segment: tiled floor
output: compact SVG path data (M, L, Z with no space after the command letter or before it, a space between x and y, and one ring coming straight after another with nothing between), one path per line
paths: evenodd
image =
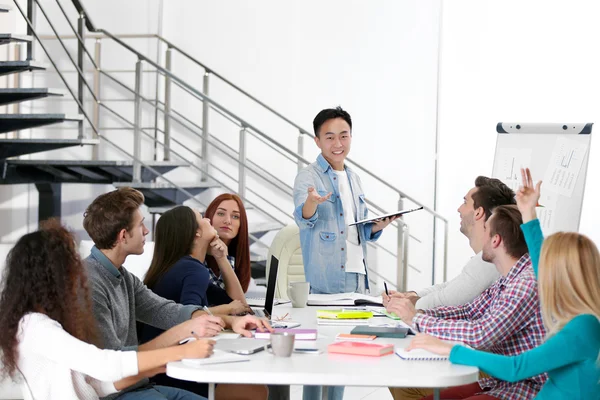
M392 397L387 388L373 387L346 387L344 393L344 400L392 400ZM302 386L295 385L290 387L290 400L302 400Z

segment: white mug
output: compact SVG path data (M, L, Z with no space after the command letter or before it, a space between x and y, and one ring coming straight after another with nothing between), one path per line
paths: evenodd
M304 308L307 304L308 297L310 290L310 286L309 282L293 282L289 284L287 292L290 299L294 308Z

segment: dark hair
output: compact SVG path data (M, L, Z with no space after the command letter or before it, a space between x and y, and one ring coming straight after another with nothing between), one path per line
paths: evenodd
M119 232L124 229L128 231L133 228L133 224L135 212L144 202L144 195L139 191L130 187L123 187L116 190L98 196L87 208L84 214L83 226L98 249L111 249L115 247Z
M145 276L144 283L152 290L168 270L179 260L183 257L191 254L196 233L199 227L194 211L189 206L178 206L162 214L156 225L154 236L155 244L152 261L148 271Z
M313 126L315 135L319 138L319 131L322 125L327 121L332 119L341 118L348 123L351 130L352 128L352 122L349 113L344 110L339 106L334 109L325 109L319 112L313 121Z
M232 200L236 201L240 210L240 225L237 236L231 240L228 246L228 255L235 255L235 266L234 270L244 292L246 292L250 283L251 269L249 244L248 229L248 221L246 211L242 201L240 197L234 194L225 193L218 196L209 204L204 215L205 218L209 218L212 222L213 217L216 212L218 207L223 201ZM218 276L220 272L216 261L213 256L207 255L206 260L207 266Z
M494 178L490 178L483 176L478 176L475 180L475 185L477 189L472 196L475 210L480 207L484 209L486 221L490 216L496 206L516 204L515 195L514 191L498 179Z
M25 235L19 239L7 256L4 274L4 283L0 300L0 340L1 360L6 374L12 376L17 368L18 354L18 338L19 324L24 315L34 312L42 313L61 324L64 330L78 339L91 343L96 341L96 324L93 316L86 275L76 248L74 238L71 233L56 220L51 219L45 222L40 230Z
M490 220L490 237L497 234L501 237L507 253L514 258L521 258L528 250L523 233L520 226L523 223L521 214L516 205L503 205L495 208L493 212L494 218Z

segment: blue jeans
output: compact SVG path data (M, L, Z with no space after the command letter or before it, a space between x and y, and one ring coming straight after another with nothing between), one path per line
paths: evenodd
M365 293L365 283L366 275L354 273L345 273L345 284L344 293ZM322 397L322 386L309 386L305 385L303 389L303 400L320 400ZM327 399L330 400L343 400L344 386L328 386ZM311 288L311 293L320 294L324 294L317 290Z
M120 400L206 400L206 398L190 392L180 389L157 385L152 387L144 388L125 393L117 398Z
M345 284L344 288L343 293L357 293L366 294L366 275L362 274L354 273L345 273ZM315 294L327 294L311 287L310 293Z
M322 386L304 386L303 391L303 400L318 400L322 399ZM344 386L328 386L327 397L328 400L342 400L344 392Z

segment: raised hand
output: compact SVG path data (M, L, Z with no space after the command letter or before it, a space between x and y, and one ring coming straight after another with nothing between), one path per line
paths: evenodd
M454 345L450 343L441 340L437 338L430 335L419 333L415 337L410 344L406 349L408 351L415 349L423 349L443 356L447 356L450 354L451 350Z
M314 187L309 187L308 190L308 196L306 201L317 205L322 203L330 198L333 192L329 192L326 196L320 196L318 192L316 191Z
M184 357L182 358L206 358L213 354L214 348L215 340L203 339L198 339L200 340L191 341L181 346L183 351Z
M525 169L521 168L522 182L522 186L517 190L516 197L517 205L522 215L524 224L525 223L536 218L535 208L538 204L540 196L540 190L542 182L540 181L534 186L532 177L529 168Z

